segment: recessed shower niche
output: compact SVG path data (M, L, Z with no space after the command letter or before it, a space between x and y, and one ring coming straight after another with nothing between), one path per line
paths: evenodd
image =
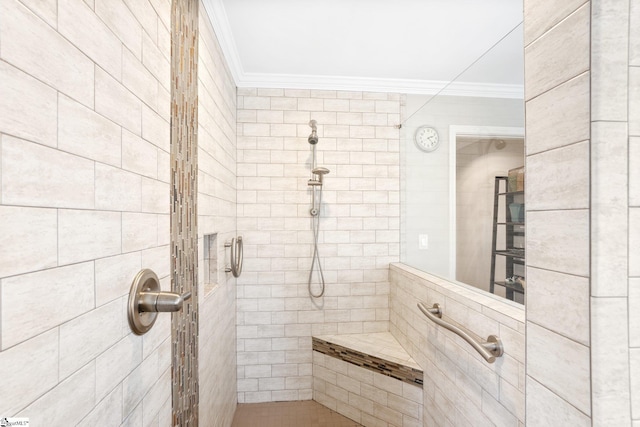
M219 283L218 274L218 256L217 249L218 233L204 234L203 251L203 277L205 289L205 294L212 290Z

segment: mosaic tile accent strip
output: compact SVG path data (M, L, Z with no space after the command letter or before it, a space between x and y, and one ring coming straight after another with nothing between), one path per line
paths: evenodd
M323 340L316 337L312 337L313 342L312 346L313 350L383 375L388 376L407 383L419 386L421 389L423 385L423 371L398 363L393 362L340 345Z
M197 233L197 143L198 95L197 76L199 0L173 0L171 20L171 159L171 237L172 291L179 293L191 292L191 298L185 302L182 311L172 314L172 402L173 426L198 426L199 396L198 367L198 338Z

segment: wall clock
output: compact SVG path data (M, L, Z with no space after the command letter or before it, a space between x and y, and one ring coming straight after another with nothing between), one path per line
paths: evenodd
M414 136L414 140L417 147L421 150L427 152L432 152L436 150L439 146L439 136L436 130L429 126L420 126L416 131Z

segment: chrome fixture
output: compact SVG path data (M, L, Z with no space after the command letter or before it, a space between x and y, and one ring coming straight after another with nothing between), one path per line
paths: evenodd
M310 120L309 125L312 129L312 132L308 138L308 142L313 145L317 144L318 142L317 128L317 124L316 120Z
M308 280L308 290L310 295L315 298L323 297L325 289L325 281L318 251L318 242L320 219L320 214L322 202L322 192L324 176L330 172L329 169L322 167L317 167L316 158L316 147L319 140L317 132L317 124L316 120L311 120L308 125L312 128L312 132L307 141L312 145L311 179L308 180L308 184L311 188L312 196L312 204L309 212L312 218L312 228L314 239L314 247L312 259ZM320 292L315 295L312 290L312 285L313 273L317 262L320 279Z
M231 248L230 255L230 267L225 268L225 272L231 272L235 278L239 277L242 272L243 260L243 239L241 235L236 238L232 238L231 242L225 243L225 248Z
M176 312L182 309L184 302L191 297L191 291L181 295L173 292L164 292L160 290L159 280L155 272L149 269L142 269L135 277L132 284L129 296L128 305L128 318L129 324L133 332L138 335L142 335L148 331L152 327L156 320L159 312Z
M494 335L489 335L486 342L479 342L466 331L463 329L447 322L441 319L442 315L442 310L439 304L434 304L432 308L428 308L420 301L417 305L424 315L435 323L455 333L461 337L466 341L489 363L494 363L496 358L502 356L504 352L502 343L498 336Z

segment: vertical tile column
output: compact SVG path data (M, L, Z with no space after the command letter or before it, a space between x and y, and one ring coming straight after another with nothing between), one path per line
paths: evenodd
M526 373L526 422L527 426L570 425L575 426L590 425L591 414L590 269L590 84L591 72L590 55L591 3L580 0L553 3L527 0L525 4L525 85L527 138L526 143L527 270Z
M197 240L197 127L198 99L197 70L198 44L198 12L199 2L195 0L173 0L172 5L171 28L171 83L171 235L172 291L179 293L191 292L192 296L184 305L182 311L172 314L172 350L173 426L198 426L198 333Z

